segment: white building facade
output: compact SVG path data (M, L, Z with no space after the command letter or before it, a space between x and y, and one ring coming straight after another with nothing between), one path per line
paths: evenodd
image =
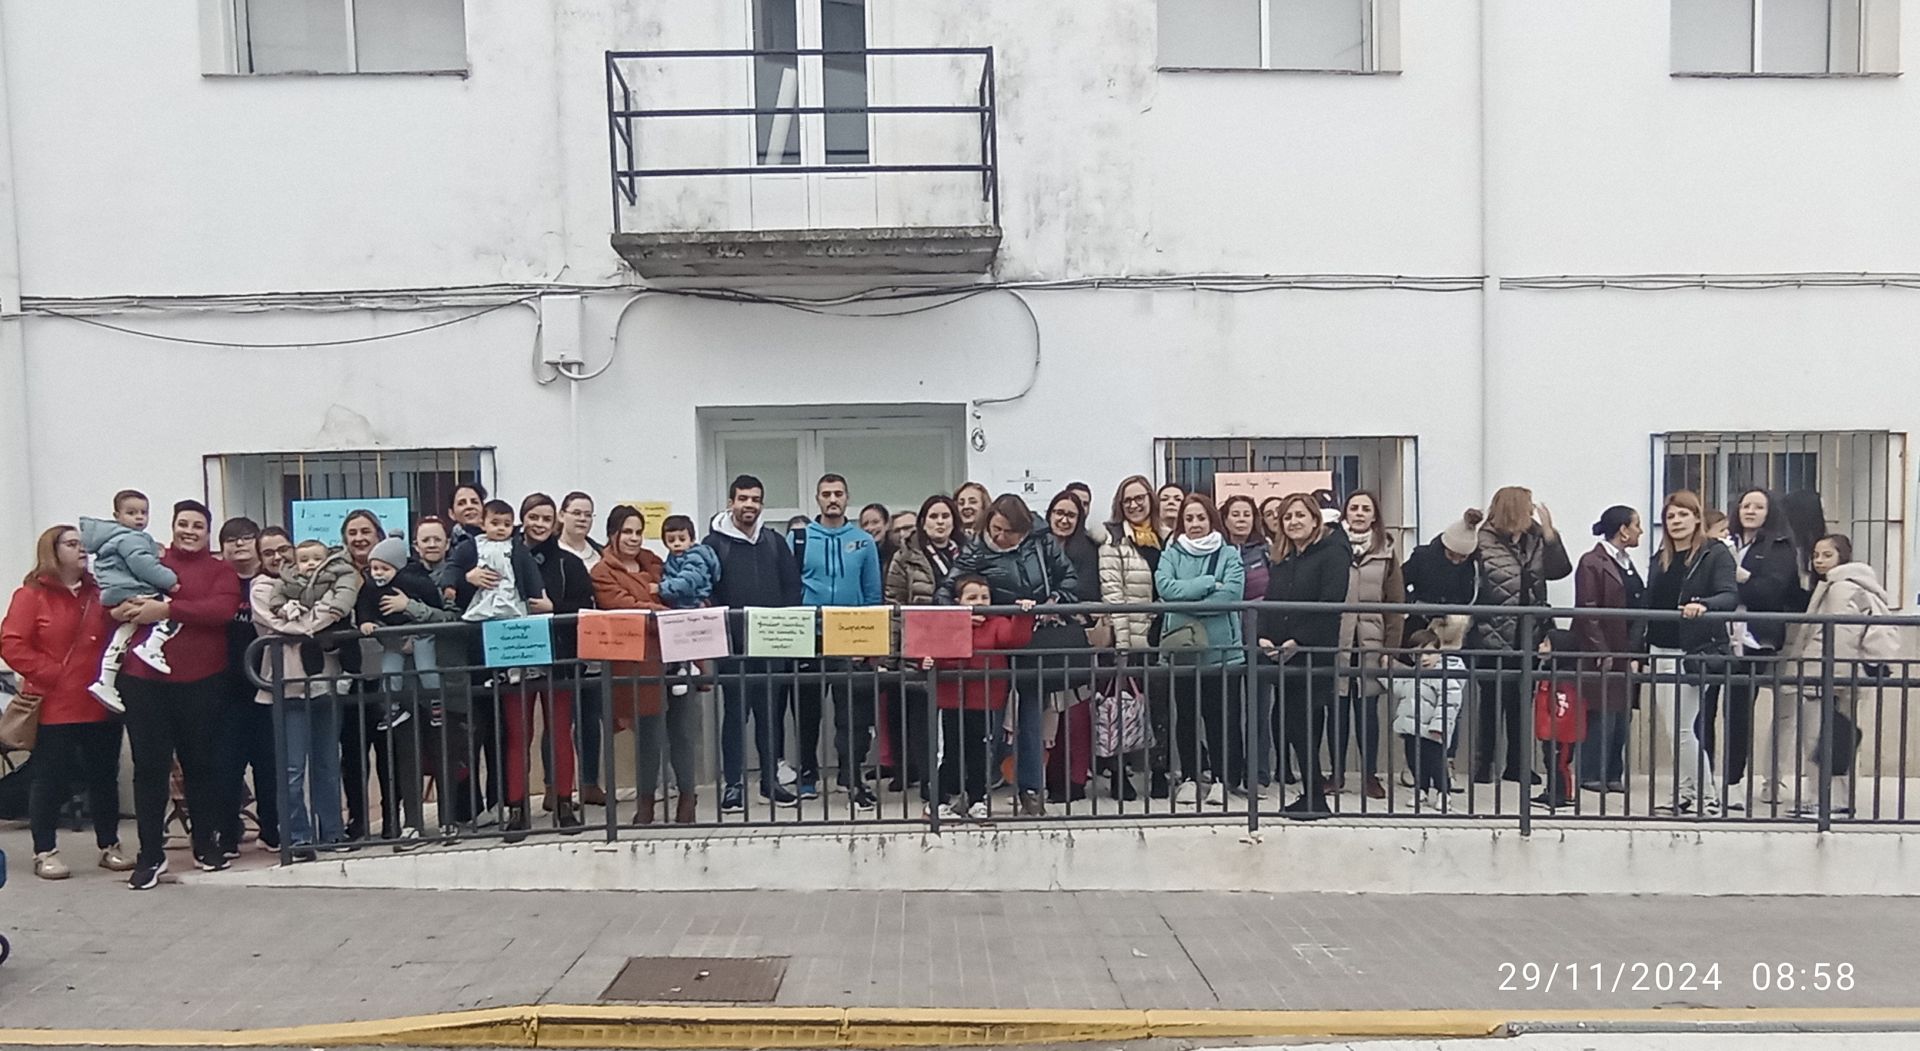
M1504 483L1531 485L1577 547L1600 510L1690 485L1721 507L1749 483L1820 490L1833 517L1907 594L1914 493L1905 436L1920 429L1920 192L1920 87L1898 74L1920 47L1896 0L853 0L151 0L0 0L0 420L0 539L22 564L38 528L102 511L122 486L281 523L292 499L407 497L415 514L441 510L454 478L476 475L505 496L574 490L709 515L735 472L765 478L773 516L801 509L818 472L848 474L856 498L906 507L968 478L1045 497L1072 480L1105 494L1132 472L1206 487L1214 470L1326 470L1339 488L1380 489L1387 514L1424 537Z

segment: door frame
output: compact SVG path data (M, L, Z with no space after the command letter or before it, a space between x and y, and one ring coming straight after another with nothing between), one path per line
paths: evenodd
M878 181L865 165L847 165L844 173L781 174L784 165L763 164L756 121L748 126L749 167L754 170L747 177L748 226L753 229L848 227L878 226ZM825 62L822 56L800 56L795 61L797 105L818 106L825 102ZM798 118L799 166L826 166L825 116L804 114ZM793 0L796 16L796 46L802 50L824 47L823 0ZM828 192L829 184L859 184L853 189L863 206L838 216L832 204L844 195ZM756 48L754 10L755 0L742 0L747 49ZM876 3L866 0L862 4L866 45L872 47ZM871 56L866 58L866 98L870 105L876 93L878 68ZM874 114L866 116L868 163L872 163L879 131ZM786 198L779 188L783 183L798 183L799 213L792 212L794 205L773 203ZM755 62L745 65L744 86L747 99L757 100ZM775 213L771 222L763 222L758 202L764 202L766 211ZM784 221L787 215L795 213L798 223Z
M947 436L949 491L967 477L966 410L963 404L911 403L899 404L768 406L706 406L695 408L699 440L700 505L703 522L725 507L728 478L723 448L725 438L731 435L781 436L798 433L803 436L799 453L799 499L807 500L806 484L822 473L821 437L844 434L870 436L937 431ZM765 520L783 527L786 519L773 516L771 507ZM815 509L809 504L796 511L811 516ZM859 479L849 479L857 487Z

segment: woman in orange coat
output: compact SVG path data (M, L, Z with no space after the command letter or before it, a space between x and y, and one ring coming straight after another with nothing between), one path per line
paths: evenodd
M663 674L656 629L649 625L648 659L640 662L617 662L612 665L609 689L616 730L632 726L636 734L638 803L634 824L654 823L664 733L671 746L671 759L679 791L675 821L691 824L695 811L696 772L693 755L698 719L697 701L693 696L678 697L664 713L660 683L639 681L642 677L656 679ZM664 568L661 558L644 547L646 521L638 509L622 504L611 509L607 521L608 543L590 574L598 607L603 610L667 609L657 595Z

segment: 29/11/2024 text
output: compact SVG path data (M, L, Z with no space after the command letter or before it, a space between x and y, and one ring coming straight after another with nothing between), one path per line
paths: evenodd
M1719 991L1725 986L1720 962L1627 962L1605 963L1541 962L1499 963L1500 992L1547 993L1557 988L1566 991L1628 992L1670 992ZM1855 965L1845 962L1819 962L1807 964L1761 961L1747 971L1751 992L1800 993L1850 992L1856 987Z

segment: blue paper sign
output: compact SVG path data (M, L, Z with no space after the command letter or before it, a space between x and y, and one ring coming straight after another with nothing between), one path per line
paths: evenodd
M545 665L553 663L551 635L551 615L544 614L512 619L485 621L482 625L485 664L490 667L516 667Z
M409 503L404 497L378 499L352 499L296 500L291 505L291 531L296 544L311 539L338 547L342 542L341 529L348 515L355 510L369 510L379 518L388 536L406 538L409 525Z

